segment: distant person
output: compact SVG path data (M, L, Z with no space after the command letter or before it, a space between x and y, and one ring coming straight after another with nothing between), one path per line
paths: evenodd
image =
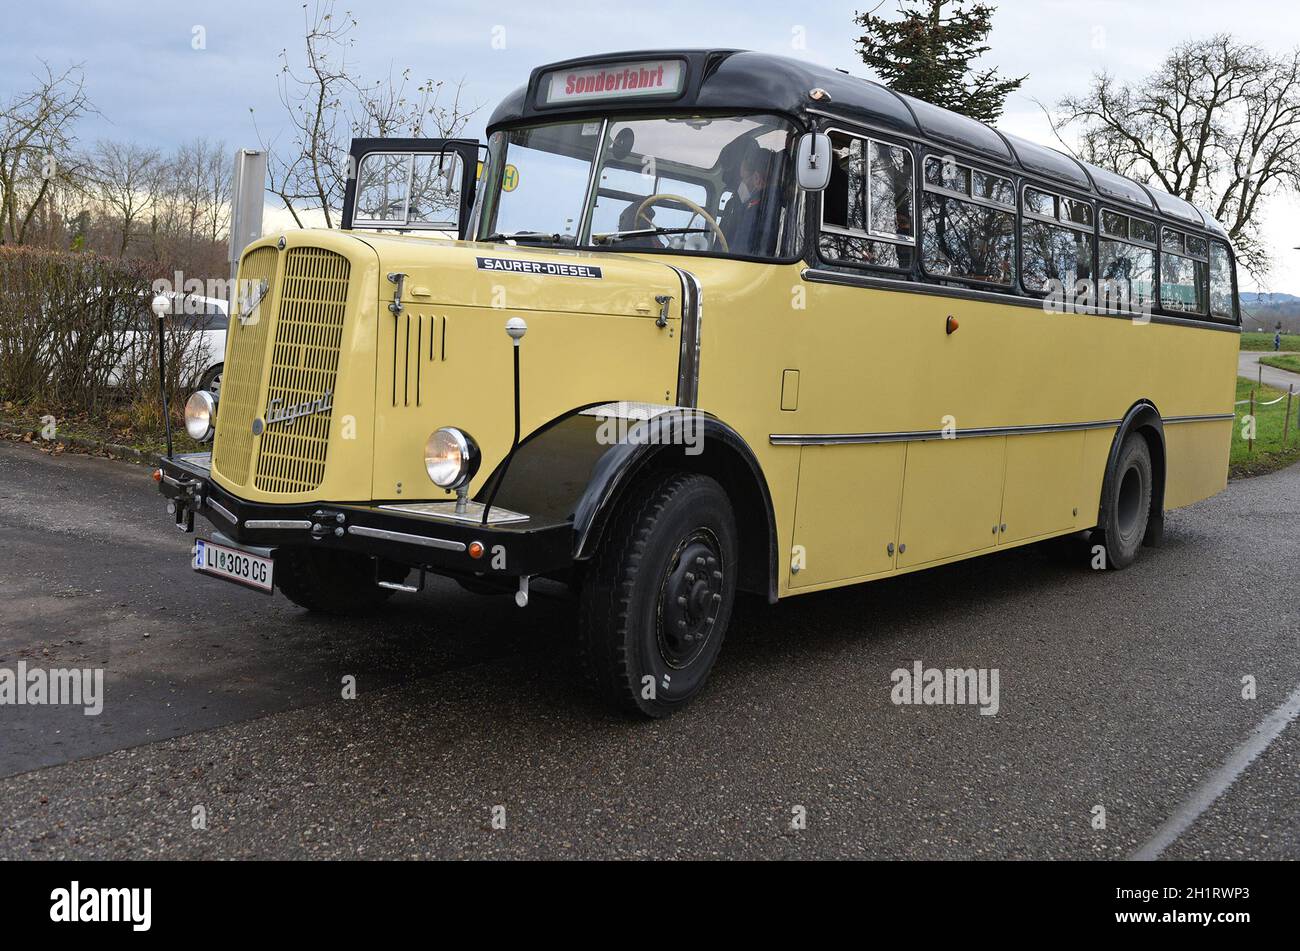
M1275 331L1274 343L1273 347L1274 351L1280 351L1281 345L1281 333L1280 329Z

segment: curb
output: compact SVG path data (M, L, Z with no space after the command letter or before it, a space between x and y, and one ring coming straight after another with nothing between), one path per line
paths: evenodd
M58 436L48 440L35 436L36 430L27 424L16 423L10 420L0 419L0 435L13 435L22 436L33 434L31 445L63 445L69 449L95 453L141 465L152 466L156 464L156 454L94 438L77 436Z

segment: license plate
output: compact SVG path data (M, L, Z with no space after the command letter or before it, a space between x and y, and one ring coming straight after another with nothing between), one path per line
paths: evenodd
M273 592L273 573L274 563L272 559L222 545L203 539L196 539L192 567L197 571L250 587L269 594Z

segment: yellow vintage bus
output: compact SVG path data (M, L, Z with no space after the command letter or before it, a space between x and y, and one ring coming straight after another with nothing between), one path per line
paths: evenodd
M162 460L157 476L179 527L204 517L213 530L194 544L194 568L327 612L364 611L436 574L527 604L531 578L560 578L576 589L578 649L595 688L615 707L653 718L671 713L701 690L721 647L738 591L776 599L891 576L1089 530L1098 562L1121 569L1162 538L1164 512L1214 494L1226 484L1239 330L1233 256L1224 228L1185 201L859 78L790 59L734 49L617 53L542 66L491 115L484 151L472 140L356 140L341 231L295 230L271 235L246 249L219 394L195 393L186 407L187 429L213 451Z

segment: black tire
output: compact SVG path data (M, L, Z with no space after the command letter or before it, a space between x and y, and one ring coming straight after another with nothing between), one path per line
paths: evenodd
M365 614L381 606L394 592L376 584L374 559L356 553L325 549L307 549L291 548L277 550L275 557L275 583L283 595L297 605L313 612L342 616Z
M219 397L220 386L224 364L218 364L206 371L200 380L197 389L201 390L205 390Z
M1144 437L1137 433L1130 433L1126 438L1117 457L1114 469L1109 473L1106 482L1107 502L1105 523L1099 527L1095 541L1105 546L1106 568L1124 569L1137 559L1149 521L1153 487L1153 476L1150 449Z
M705 475L671 472L643 485L611 522L586 573L579 596L579 644L584 670L602 699L618 710L651 718L662 718L680 708L703 688L720 650L734 605L738 557L737 534L732 506L720 484Z

